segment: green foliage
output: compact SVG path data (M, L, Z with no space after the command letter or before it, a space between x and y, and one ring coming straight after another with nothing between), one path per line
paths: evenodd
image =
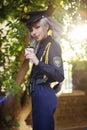
M12 117L9 115L8 114L5 118L6 122L10 122L8 121L12 120Z
M7 87L9 92L14 96L15 95L19 92L20 88L12 78L10 79L11 76L6 79L5 77L5 80L3 84L5 84L3 85ZM6 74L6 76L7 76L7 75Z
M19 122L15 121L14 122L11 115L8 115L5 117L6 127L5 129L7 130L11 130L9 129L16 127L17 129L20 125Z
M0 72L1 70L0 77L0 87L5 87L7 91L10 91L14 96L20 89L20 87L16 84L14 80L16 77L16 75L19 69L20 65L20 59L19 55L20 51L22 51L24 48L24 38L26 34L26 30L27 30L25 26L17 20L10 20L6 22L1 29L2 34L1 35L1 39L0 43L1 41L0 48L1 48L0 55Z

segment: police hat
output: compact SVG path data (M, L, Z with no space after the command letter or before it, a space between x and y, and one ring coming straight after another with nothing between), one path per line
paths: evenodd
M32 12L28 12L23 15L21 19L22 21L23 22L27 24L28 25L30 25L45 17L47 17L47 12L46 14L47 10L43 10L45 11L40 11Z
M24 14L23 15L21 18L22 23L23 22L28 26L29 26L34 23L45 17L51 16L51 15L53 11L53 9L49 8L47 10L37 11L32 12L28 12Z

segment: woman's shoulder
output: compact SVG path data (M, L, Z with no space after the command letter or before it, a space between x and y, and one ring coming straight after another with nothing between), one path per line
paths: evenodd
M50 36L51 47L57 48L61 49L60 43L56 41L51 37Z
M49 42L51 43L50 50L50 54L54 53L53 54L55 53L61 55L62 51L61 52L61 47L59 43L60 42L56 42L51 36Z

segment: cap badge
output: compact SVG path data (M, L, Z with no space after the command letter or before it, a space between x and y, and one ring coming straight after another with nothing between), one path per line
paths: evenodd
M22 18L23 19L29 20L30 19L30 15L23 15Z

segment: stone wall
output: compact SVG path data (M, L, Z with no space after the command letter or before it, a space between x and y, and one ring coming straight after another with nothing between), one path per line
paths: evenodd
M83 62L80 61L75 63L74 62L72 69L72 78L73 90L80 90L87 91L87 61L81 61Z
M76 129L74 128L79 128L79 130L80 130L80 128L84 127L84 129L87 125L87 96L84 92L80 91L77 91L73 92L69 94L62 94L58 97L59 103L56 110L55 115L55 120L56 130L61 130L66 129L66 130L70 129L71 130L71 128Z

